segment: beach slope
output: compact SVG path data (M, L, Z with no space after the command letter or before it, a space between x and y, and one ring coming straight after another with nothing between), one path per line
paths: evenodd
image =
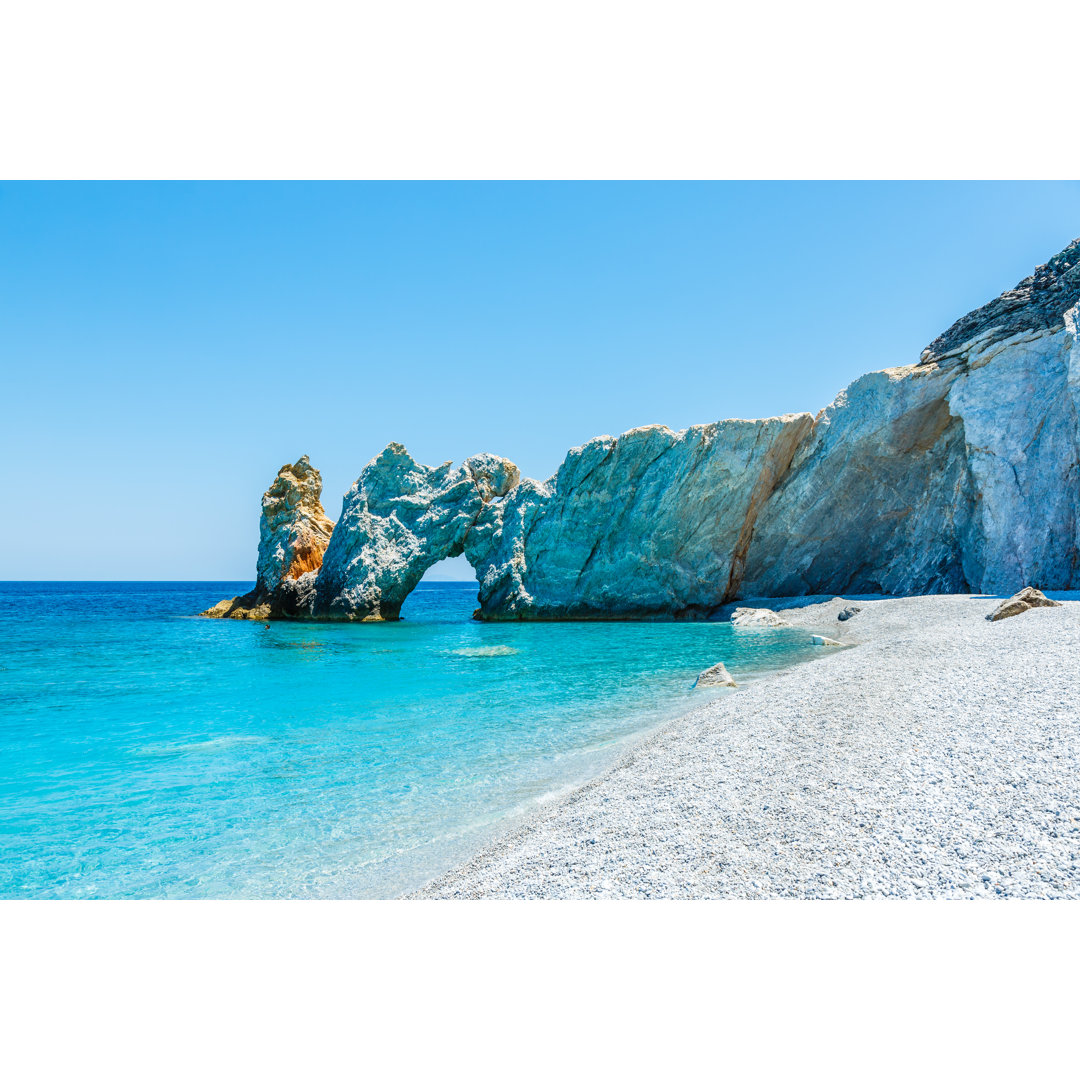
M858 647L825 650L821 659L760 680L687 714L638 744L604 775L553 804L458 868L421 889L417 897L615 898L1080 897L1080 594L1054 593L1063 606L1035 609L997 623L986 620L1001 598L950 595L893 599L777 602L788 620ZM836 616L850 604L859 612L841 621Z

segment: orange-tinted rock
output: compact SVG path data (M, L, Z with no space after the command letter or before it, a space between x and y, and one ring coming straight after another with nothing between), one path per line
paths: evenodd
M325 513L321 502L322 476L305 455L294 464L282 466L272 484L263 497L256 590L272 595L283 579L295 579L308 572L319 569L333 530L333 523Z
M288 592L288 606L294 606L293 588L282 589L304 575L319 571L334 525L325 513L321 503L322 477L305 454L296 463L283 466L263 497L256 587L251 593L221 602L200 614L210 618L265 619L271 615L281 592Z

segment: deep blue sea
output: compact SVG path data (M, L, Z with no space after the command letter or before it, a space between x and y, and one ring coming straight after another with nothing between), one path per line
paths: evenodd
M0 897L389 897L424 883L553 795L597 773L632 739L718 691L690 690L697 672L722 659L738 680L811 657L810 635L798 630L735 631L728 623L578 623L484 624L472 621L476 584L422 583L404 606L402 622L378 624L270 624L198 619L192 614L252 583L0 583Z

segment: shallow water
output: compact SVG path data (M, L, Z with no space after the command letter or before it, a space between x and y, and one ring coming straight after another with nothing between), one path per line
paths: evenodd
M0 583L0 897L386 897L416 886L465 857L498 830L554 793L596 774L631 739L719 691L690 691L696 673L721 659L739 679L814 656L809 635L799 630L736 631L728 623L476 623L476 584L421 583L395 624L271 624L196 619L189 616L251 583Z

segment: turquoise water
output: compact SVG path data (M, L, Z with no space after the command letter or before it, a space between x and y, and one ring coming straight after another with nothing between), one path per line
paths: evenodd
M796 630L737 631L725 623L480 624L469 619L476 602L476 584L422 583L407 603L401 622L384 624L264 624L192 618L190 614L251 585L236 583L0 583L0 897L386 897L416 886L467 856L485 840L561 789L592 776L634 737L709 696L689 689L698 671L722 659L738 679L815 655L807 634Z

